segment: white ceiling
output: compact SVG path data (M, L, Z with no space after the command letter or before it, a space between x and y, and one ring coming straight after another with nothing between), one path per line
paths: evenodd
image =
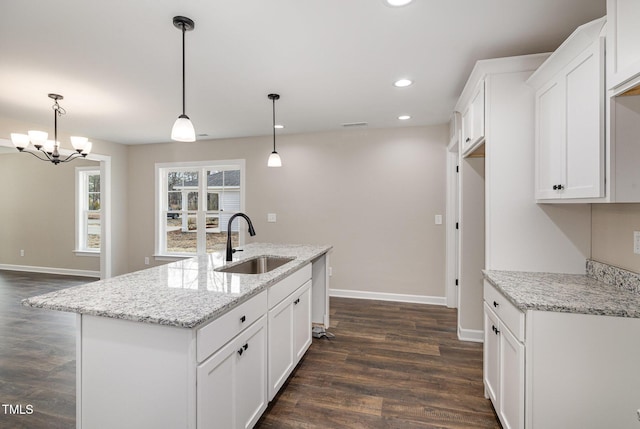
M277 91L282 97L276 104L277 121L287 127L278 133L312 132L342 129L341 124L365 121L373 128L438 124L446 122L476 60L552 51L579 25L606 14L604 0L416 0L406 7L387 7L382 0L109 0L1 0L0 11L0 115L53 128L49 92L62 94L67 115L58 122L62 132L128 144L168 142L171 126L181 111L181 32L172 25L173 15L184 15L195 20L195 30L186 34L187 88L187 112L202 139L263 135L271 134L271 103L266 94ZM416 82L409 88L394 88L392 82L404 76ZM400 123L399 114L410 114L412 119Z

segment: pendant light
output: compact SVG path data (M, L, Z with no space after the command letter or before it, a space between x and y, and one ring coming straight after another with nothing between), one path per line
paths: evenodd
M279 94L268 94L268 98L273 101L273 151L270 155L268 159L268 164L267 162L268 167L281 167L282 165L281 159L279 155L276 150L276 140L275 131L276 127L275 116L275 101L280 98Z
M182 31L182 113L174 123L171 134L171 139L176 141L187 142L192 142L196 140L194 127L189 118L185 113L185 33L194 29L194 21L189 18L181 16L175 16L173 19L174 26Z

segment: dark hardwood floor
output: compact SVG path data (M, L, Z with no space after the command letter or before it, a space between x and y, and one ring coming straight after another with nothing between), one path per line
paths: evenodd
M0 403L0 428L24 429L67 429L75 427L75 314L23 307L20 302L23 298L87 282L95 279L0 270ZM11 413L10 405L14 406L15 415ZM29 415L28 404L34 411ZM22 408L16 409L19 404Z
M465 428L501 428L489 400L483 397L482 368L482 344L457 341L456 332L456 309L428 305L331 298L331 331L336 337L331 340L323 339L314 341L309 351L286 385L259 422L256 428L303 428L307 429L344 428L396 428L400 429Z
M260 428L360 428L364 429L391 428L501 428L490 404L483 396L481 344L461 342L456 339L456 311L438 306L331 298L333 340L315 339L309 351L284 388L255 427ZM18 415L8 413L4 405L0 409L0 428L51 429L75 427L75 314L22 307L19 301L26 297L86 282L93 279L0 270L0 403L23 406L22 411L28 413L27 405L32 405L33 413Z

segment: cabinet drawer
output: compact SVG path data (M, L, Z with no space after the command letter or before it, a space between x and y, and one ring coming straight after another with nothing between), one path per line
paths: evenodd
M514 335L519 341L523 342L525 337L525 314L516 307L494 287L486 280L484 282L484 299L488 306L493 310L503 323Z
M220 317L201 328L197 331L196 352L198 362L202 362L209 356L246 328L250 326L263 315L267 313L267 290L236 307Z
M268 292L268 308L271 309L301 286L307 281L312 278L312 268L310 263L309 263L297 271L275 284L269 287Z

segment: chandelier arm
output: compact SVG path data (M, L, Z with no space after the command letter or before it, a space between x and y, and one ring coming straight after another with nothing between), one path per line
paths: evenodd
M32 155L40 160L45 161L49 161L53 162L52 158L45 152L43 151L38 151L38 152L42 152L46 157L44 157L38 156L37 152L32 151L33 150L24 150L20 152L27 153L28 153Z
M73 160L81 157L86 158L86 154L80 154L76 152L75 152L71 154L66 158L62 160L59 160L59 162L64 163L69 162Z

